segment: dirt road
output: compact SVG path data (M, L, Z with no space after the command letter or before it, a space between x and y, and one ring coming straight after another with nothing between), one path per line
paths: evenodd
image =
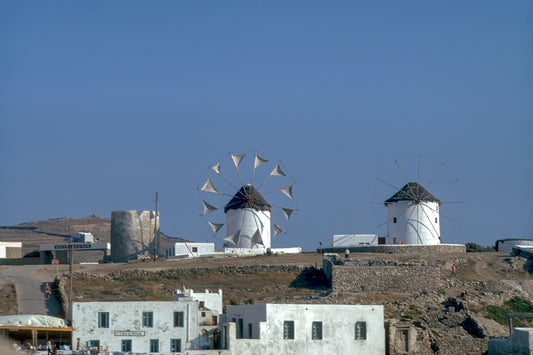
M60 317L61 313L59 305L55 296L53 295L47 300L44 290L46 282L53 285L54 275L47 272L38 272L42 267L42 265L24 265L22 266L0 266L0 285L8 283L14 284L16 288L18 310L18 314L36 314Z

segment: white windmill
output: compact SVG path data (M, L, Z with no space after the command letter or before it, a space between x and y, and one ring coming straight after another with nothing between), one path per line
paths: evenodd
M441 244L441 216L447 220L459 225L455 220L441 213L440 208L442 204L462 204L462 201L457 201L458 192L448 193L447 197L454 195L454 201L442 201L434 195L444 190L458 182L460 179L455 179L438 189L433 193L429 192L428 188L437 181L443 181L439 174L445 165L443 162L439 167L428 183L426 188L421 185L420 180L421 158L419 155L418 162L418 170L416 179L408 180L402 170L398 161L394 161L403 178L405 183L404 187L399 188L388 182L382 179L378 178L381 181L395 189L395 193L389 198L384 203L387 208L387 221L381 224L380 226L387 224L387 239L389 244L401 244L436 245Z
M266 250L271 247L271 225L275 236L285 231L285 226L295 209L292 207L294 199L293 190L294 185L280 167L280 162L270 165L268 160L262 158L256 153L252 160L246 159L246 154L229 154L233 168L223 174L221 162L210 167L206 182L198 190L209 194L209 202L202 198L202 216L206 216L215 236L223 229L227 230L223 245L229 248L262 249ZM256 187L253 182L257 175L264 178L261 183ZM251 171L251 175L244 178L240 171ZM268 195L269 202L264 198ZM225 222L220 221L225 218Z

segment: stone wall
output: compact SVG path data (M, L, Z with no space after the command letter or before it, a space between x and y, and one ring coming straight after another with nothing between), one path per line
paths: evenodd
M41 262L40 257L24 257L26 258L10 259L0 259L0 265L36 265L41 264Z
M399 262L396 260L369 259L363 260L346 261L343 265L333 265L332 269L331 282L333 291L344 292L370 292L417 293L423 290L428 290L433 289L439 286L439 268L428 266L425 261L403 262Z
M354 247L347 247L353 253L373 253L396 254L417 254L425 253L423 254L436 253L466 253L466 249L465 245L455 244L425 245L405 245L370 245ZM345 253L346 246L341 248L330 248L318 249L317 252L332 253Z

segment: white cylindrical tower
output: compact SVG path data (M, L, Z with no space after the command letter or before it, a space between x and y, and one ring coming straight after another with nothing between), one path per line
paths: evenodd
M249 184L242 187L225 206L224 211L226 214L226 236L224 246L235 248L271 248L271 221L270 219L272 208L261 195L252 185Z
M440 201L417 182L410 182L384 203L387 207L388 229L388 243L397 244L406 244L435 245L440 244L440 228L439 211Z

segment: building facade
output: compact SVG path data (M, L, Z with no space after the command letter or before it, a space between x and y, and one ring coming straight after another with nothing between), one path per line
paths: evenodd
M182 242L178 243L174 243L166 247L166 257L170 257L179 256L185 257L185 256L190 258L213 254L215 253L215 247L214 243L191 243Z
M194 293L189 290L177 293L177 301L137 302L79 302L73 303L72 312L72 326L74 330L72 336L72 345L74 350L98 349L110 352L126 352L167 354L178 353L185 350L210 349L217 348L219 315L222 311L222 290L214 294L208 293Z
M327 354L385 354L384 306L343 305L267 304L236 306L226 306L226 313L222 315L222 293L197 293L186 289L177 293L176 301L154 302L96 302L74 303L72 313L72 345L74 350L97 350L98 354L121 352L156 354L177 354L183 352L192 355L234 355Z
M382 305L321 305L291 304L261 304L262 305L226 306L224 317L228 324L234 324L234 333L225 325L222 343L224 348L231 350L231 354L248 354L252 355L279 354L374 354L385 354L384 310Z

